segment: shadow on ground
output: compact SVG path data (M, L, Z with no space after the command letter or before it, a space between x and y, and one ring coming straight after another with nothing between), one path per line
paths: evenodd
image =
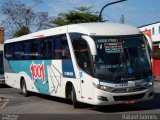
M4 84L1 83L0 86L0 88L10 88L8 85Z
M57 97L47 95L43 94L36 93L30 92L29 93L28 97L35 96L36 96L43 99L57 102L62 103L68 104L72 104L73 103L69 100ZM21 92L20 94L22 94Z
M79 109L87 109L99 112L106 113L115 113L122 112L135 111L152 110L160 109L160 102L159 104L160 98L160 93L155 93L154 99L149 101L139 102L134 104L124 105L114 105L102 106L98 107L100 106L94 106L86 104L81 104L81 105ZM30 96L35 96L39 97L43 99L49 100L61 103L63 103L67 104L72 105L72 102L69 100L64 99L56 97L50 96L39 94L34 93L30 93Z
M160 93L155 93L154 99L153 100L140 102L134 104L126 105L112 105L99 107L89 108L92 110L101 112L106 113L115 113L122 112L137 111L152 110L160 109L160 102L159 104L160 98Z

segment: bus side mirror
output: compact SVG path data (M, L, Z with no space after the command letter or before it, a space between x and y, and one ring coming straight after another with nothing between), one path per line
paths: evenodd
M90 49L92 55L95 56L97 55L97 51L95 41L91 38L89 36L83 35L82 38L87 42Z

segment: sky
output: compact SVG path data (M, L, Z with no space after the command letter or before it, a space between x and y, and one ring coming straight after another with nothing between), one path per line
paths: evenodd
M113 22L119 22L122 15L123 14L124 15L125 23L128 24L138 27L144 25L160 21L160 0L127 0L127 1L120 3L115 4L107 7L103 10L102 14L104 19ZM33 6L35 7L33 9L38 12L42 11L47 12L48 12L50 16L54 16L56 17L59 13L66 12L67 12L81 6L92 7L92 11L98 12L99 13L102 7L108 3L115 1L118 1L116 0L41 0L43 1L39 4L35 6L34 6L35 4L33 0L18 0L24 2L31 7ZM6 0L0 0L0 7L3 5ZM0 12L0 23L5 16L2 16Z

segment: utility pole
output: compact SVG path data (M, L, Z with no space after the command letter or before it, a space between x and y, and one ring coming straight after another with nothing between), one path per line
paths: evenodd
M123 24L125 23L125 19L123 13L120 19L120 23L124 23Z
M99 21L102 22L102 12L104 9L105 8L110 5L122 2L126 1L128 0L120 0L118 1L112 2L105 5L101 10L99 14Z

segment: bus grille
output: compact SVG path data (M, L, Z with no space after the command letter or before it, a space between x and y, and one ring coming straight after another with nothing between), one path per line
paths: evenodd
M110 92L115 93L122 93L135 92L142 91L148 89L147 87L138 87L134 88L124 88L114 89Z
M145 93L141 94L134 95L120 96L113 96L115 101L120 101L129 100L133 100L140 99L144 97Z

